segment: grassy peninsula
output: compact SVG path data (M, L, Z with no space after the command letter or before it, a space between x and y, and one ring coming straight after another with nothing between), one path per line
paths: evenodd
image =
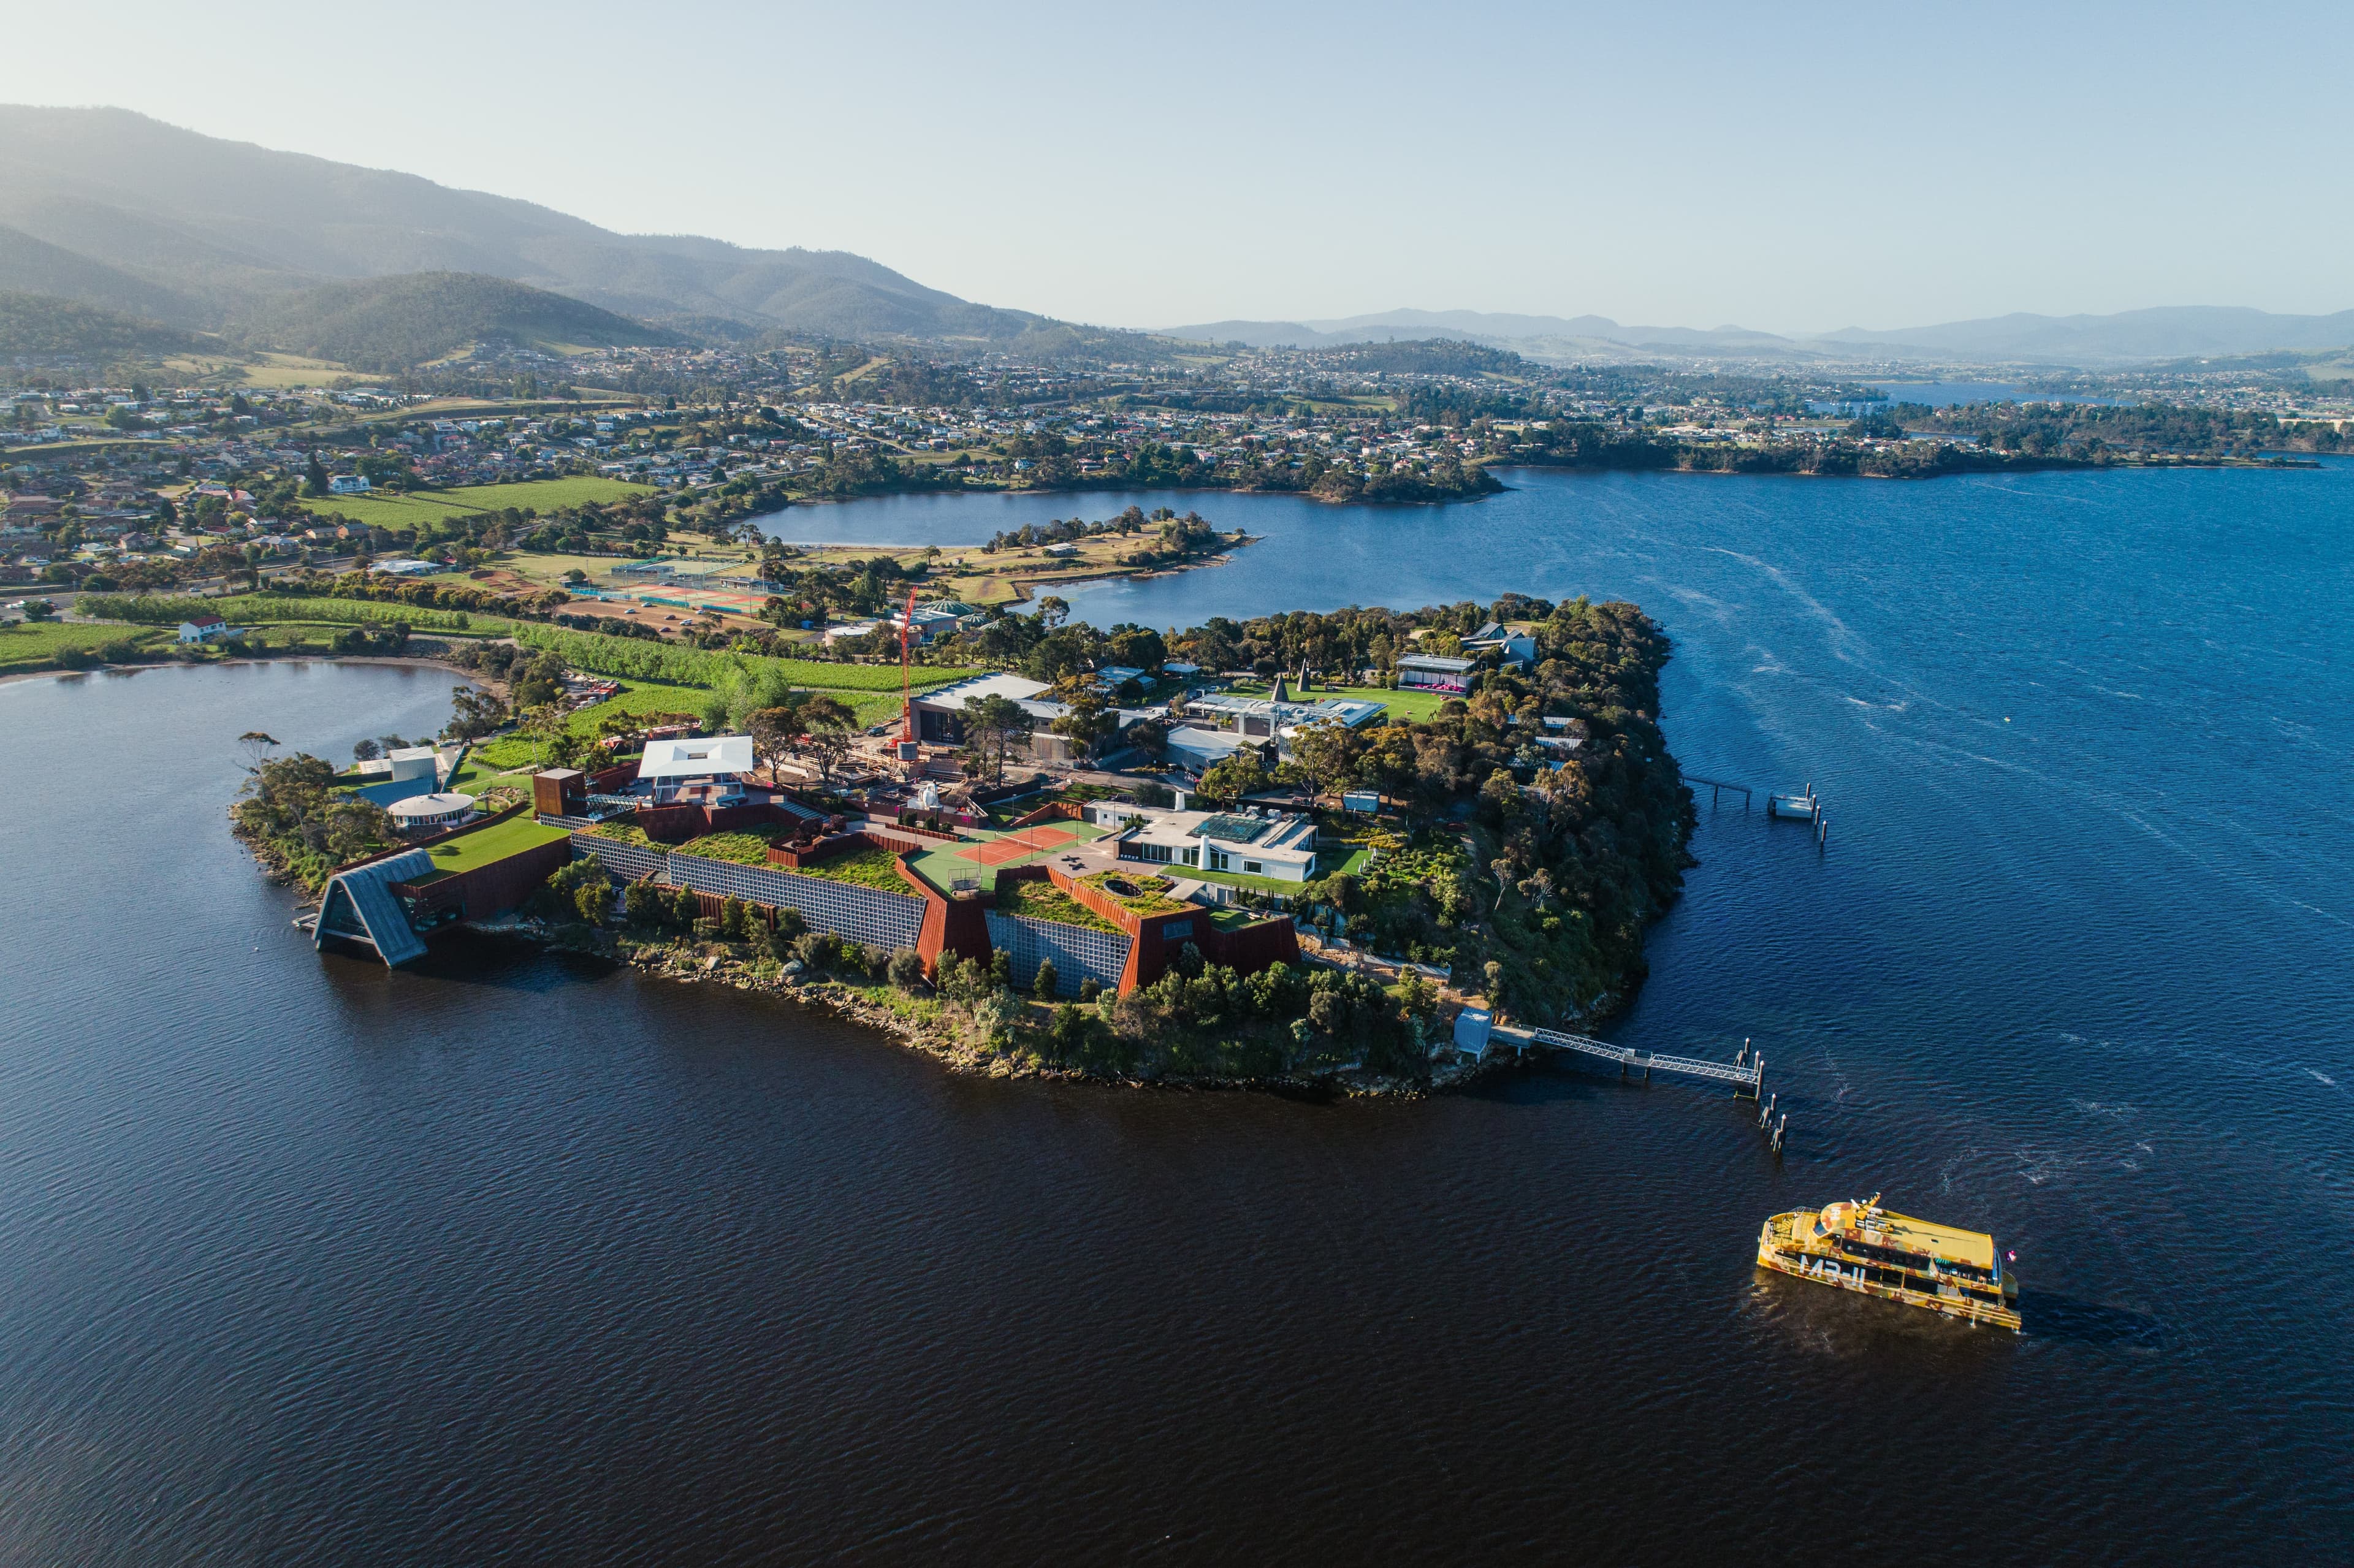
M1023 768L1033 721L1011 703L1002 717L976 709L960 754L970 787L954 787L967 847L990 847L1018 824L1111 801L1139 814L1167 807L1172 784L1210 810L1313 821L1316 873L1301 882L1117 858L1070 885L997 878L994 910L1076 934L1119 936L1120 921L1195 916L1207 929L1140 983L1063 985L1051 962L1019 973L1003 948L984 963L943 952L938 963L810 928L795 909L698 897L661 882L618 883L595 858L573 862L530 900L531 927L550 939L674 975L827 997L966 1070L1161 1082L1322 1082L1393 1090L1426 1086L1457 1010L1479 1006L1545 1025L1585 1022L1617 1008L1642 981L1644 931L1679 895L1693 821L1691 800L1658 726L1659 673L1672 652L1667 637L1634 605L1508 596L1493 603L1216 620L1172 635L1069 622L1054 608L1001 615L942 640L929 680L989 669L1032 679L1065 716L1035 726L1079 744L1096 764L1082 782ZM827 758L854 782L793 791L838 822L905 809L882 745L848 729L860 685L896 680L896 669L647 644L516 624L513 641L482 644L492 692L461 691L446 738L470 739L480 763L452 782L518 800L535 766L631 757L645 725L684 713L712 731L749 729L775 762ZM326 761L301 755L260 759L235 823L269 861L314 888L334 866L398 844L389 821ZM1297 723L1190 776L1160 755L1170 731L1266 698L1278 676ZM817 829L735 822L664 844L624 815L596 830L604 839L722 863L762 866L770 845ZM796 874L912 895L898 849L879 842L798 863ZM648 660L662 681L583 687L567 656L612 646ZM1220 960L1225 936L1273 923L1298 936L1296 958ZM1461 692L1444 694L1394 684L1416 658L1461 659ZM1142 718L1109 726L1095 672L1142 668L1123 700Z

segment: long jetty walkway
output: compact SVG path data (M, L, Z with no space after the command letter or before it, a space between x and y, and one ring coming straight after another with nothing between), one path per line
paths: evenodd
M1679 1074L1733 1084L1737 1095L1755 1099L1762 1086L1763 1054L1752 1055L1745 1046L1734 1064L1659 1054L1612 1044L1588 1037L1538 1028L1525 1031L1498 1029L1494 1038L1517 1049L1540 1048L1566 1051L1617 1063L1625 1071L1639 1069L1647 1078L1654 1071Z

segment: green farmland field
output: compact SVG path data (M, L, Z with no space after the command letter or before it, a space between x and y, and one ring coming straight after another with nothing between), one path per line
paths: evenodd
M69 650L94 651L111 642L135 641L146 646L158 639L156 632L127 630L122 626L52 623L20 623L0 626L0 672L25 672L47 667L60 652Z
M652 493L648 487L603 477L576 476L566 478L420 492L399 495L377 494L306 498L301 504L316 516L340 515L373 527L401 528L512 507L544 512L588 503L607 503Z

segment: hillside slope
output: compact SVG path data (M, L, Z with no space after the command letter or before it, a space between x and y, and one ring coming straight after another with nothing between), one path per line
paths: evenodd
M7 227L0 226L0 290L71 301L105 310L183 325L197 325L211 313L205 306L185 294Z
M260 309L243 327L243 335L255 344L379 372L391 371L440 358L476 341L503 341L526 346L609 346L678 343L678 335L565 296L493 277L459 272L427 272L321 286L274 300Z
M196 346L191 334L167 325L56 296L0 290L0 355L73 355L87 358L130 353L152 355L177 352Z

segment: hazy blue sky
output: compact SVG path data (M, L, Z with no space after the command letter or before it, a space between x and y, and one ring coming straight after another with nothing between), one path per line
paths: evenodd
M963 297L1117 325L1340 315L1405 306L1610 315L1621 321L1795 330L1907 325L2019 310L2060 313L2203 302L2318 313L2354 307L2354 5L1630 5L820 6L732 5L65 6L0 0L0 96L20 102L119 104L202 131L534 200L625 231L695 231L745 244L853 249Z

